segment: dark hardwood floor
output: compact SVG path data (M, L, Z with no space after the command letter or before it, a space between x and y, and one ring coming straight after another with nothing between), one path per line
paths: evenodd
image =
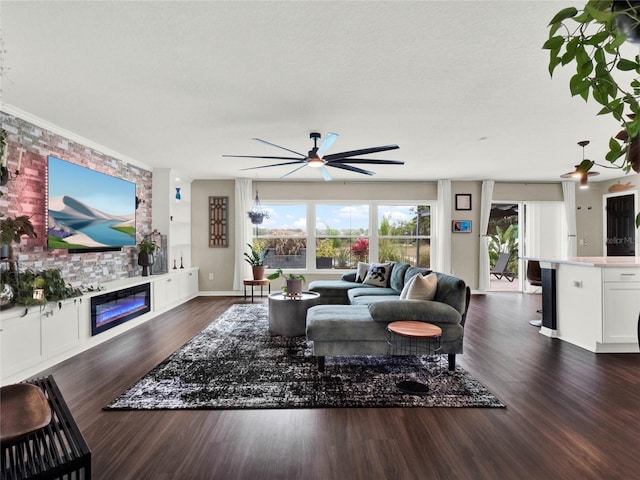
M508 406L504 409L461 408L190 411L105 411L101 408L211 322L233 303L244 301L240 298L199 297L137 328L43 372L53 374L93 453L93 479L384 479L640 479L640 354L593 354L567 343L540 335L528 322L540 306L540 297L510 292L473 296L465 333L465 353L458 357L459 364L471 372Z

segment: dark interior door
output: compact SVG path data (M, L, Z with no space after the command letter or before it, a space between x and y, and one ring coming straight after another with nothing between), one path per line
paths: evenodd
M606 205L606 230L606 238L607 256L635 256L635 223L634 194L606 198Z

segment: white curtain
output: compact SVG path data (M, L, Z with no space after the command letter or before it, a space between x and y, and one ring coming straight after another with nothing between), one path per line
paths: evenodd
M251 242L252 237L251 224L247 212L251 210L252 200L252 181L249 179L235 179L235 258L233 290L243 290L243 279L252 278L250 265L244 259L244 253L247 249L246 244Z
M543 234L541 217L542 211L541 206L539 202L525 202L524 214L522 217L524 224L524 230L525 234L524 245L519 253L523 256L532 257L542 257L541 239ZM523 291L526 293L538 293L541 291L540 287L534 287L527 280L524 284ZM523 267L526 273L526 260Z
M489 289L490 281L490 268L488 246L489 248L488 226L491 209L494 184L495 182L491 180L484 180L482 186L482 191L479 232L480 236L479 265L479 275L478 288L480 292L485 292Z
M436 220L434 236L436 240L435 251L435 258L432 259L432 264L431 268L436 271L448 274L451 274L451 228L450 228L452 217L451 210L452 206L451 197L451 180L439 180L437 190L437 200L435 216Z
M567 225L567 249L566 254L569 258L577 255L577 231L576 214L575 181L563 181L562 184L564 204L565 213Z

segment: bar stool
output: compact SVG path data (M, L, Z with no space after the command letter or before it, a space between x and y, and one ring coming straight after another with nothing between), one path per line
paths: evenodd
M527 280L532 286L537 286L542 287L541 269L539 261L535 260L527 260L527 270L526 272ZM542 319L535 319L528 322L533 326L540 327L542 326ZM542 313L542 310L537 310L537 313Z

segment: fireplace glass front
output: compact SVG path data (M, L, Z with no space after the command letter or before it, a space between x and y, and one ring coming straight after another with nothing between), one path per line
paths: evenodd
M96 296L91 298L91 317L92 323L91 328L93 336L146 313L150 311L150 304L151 300L149 283L135 286Z

